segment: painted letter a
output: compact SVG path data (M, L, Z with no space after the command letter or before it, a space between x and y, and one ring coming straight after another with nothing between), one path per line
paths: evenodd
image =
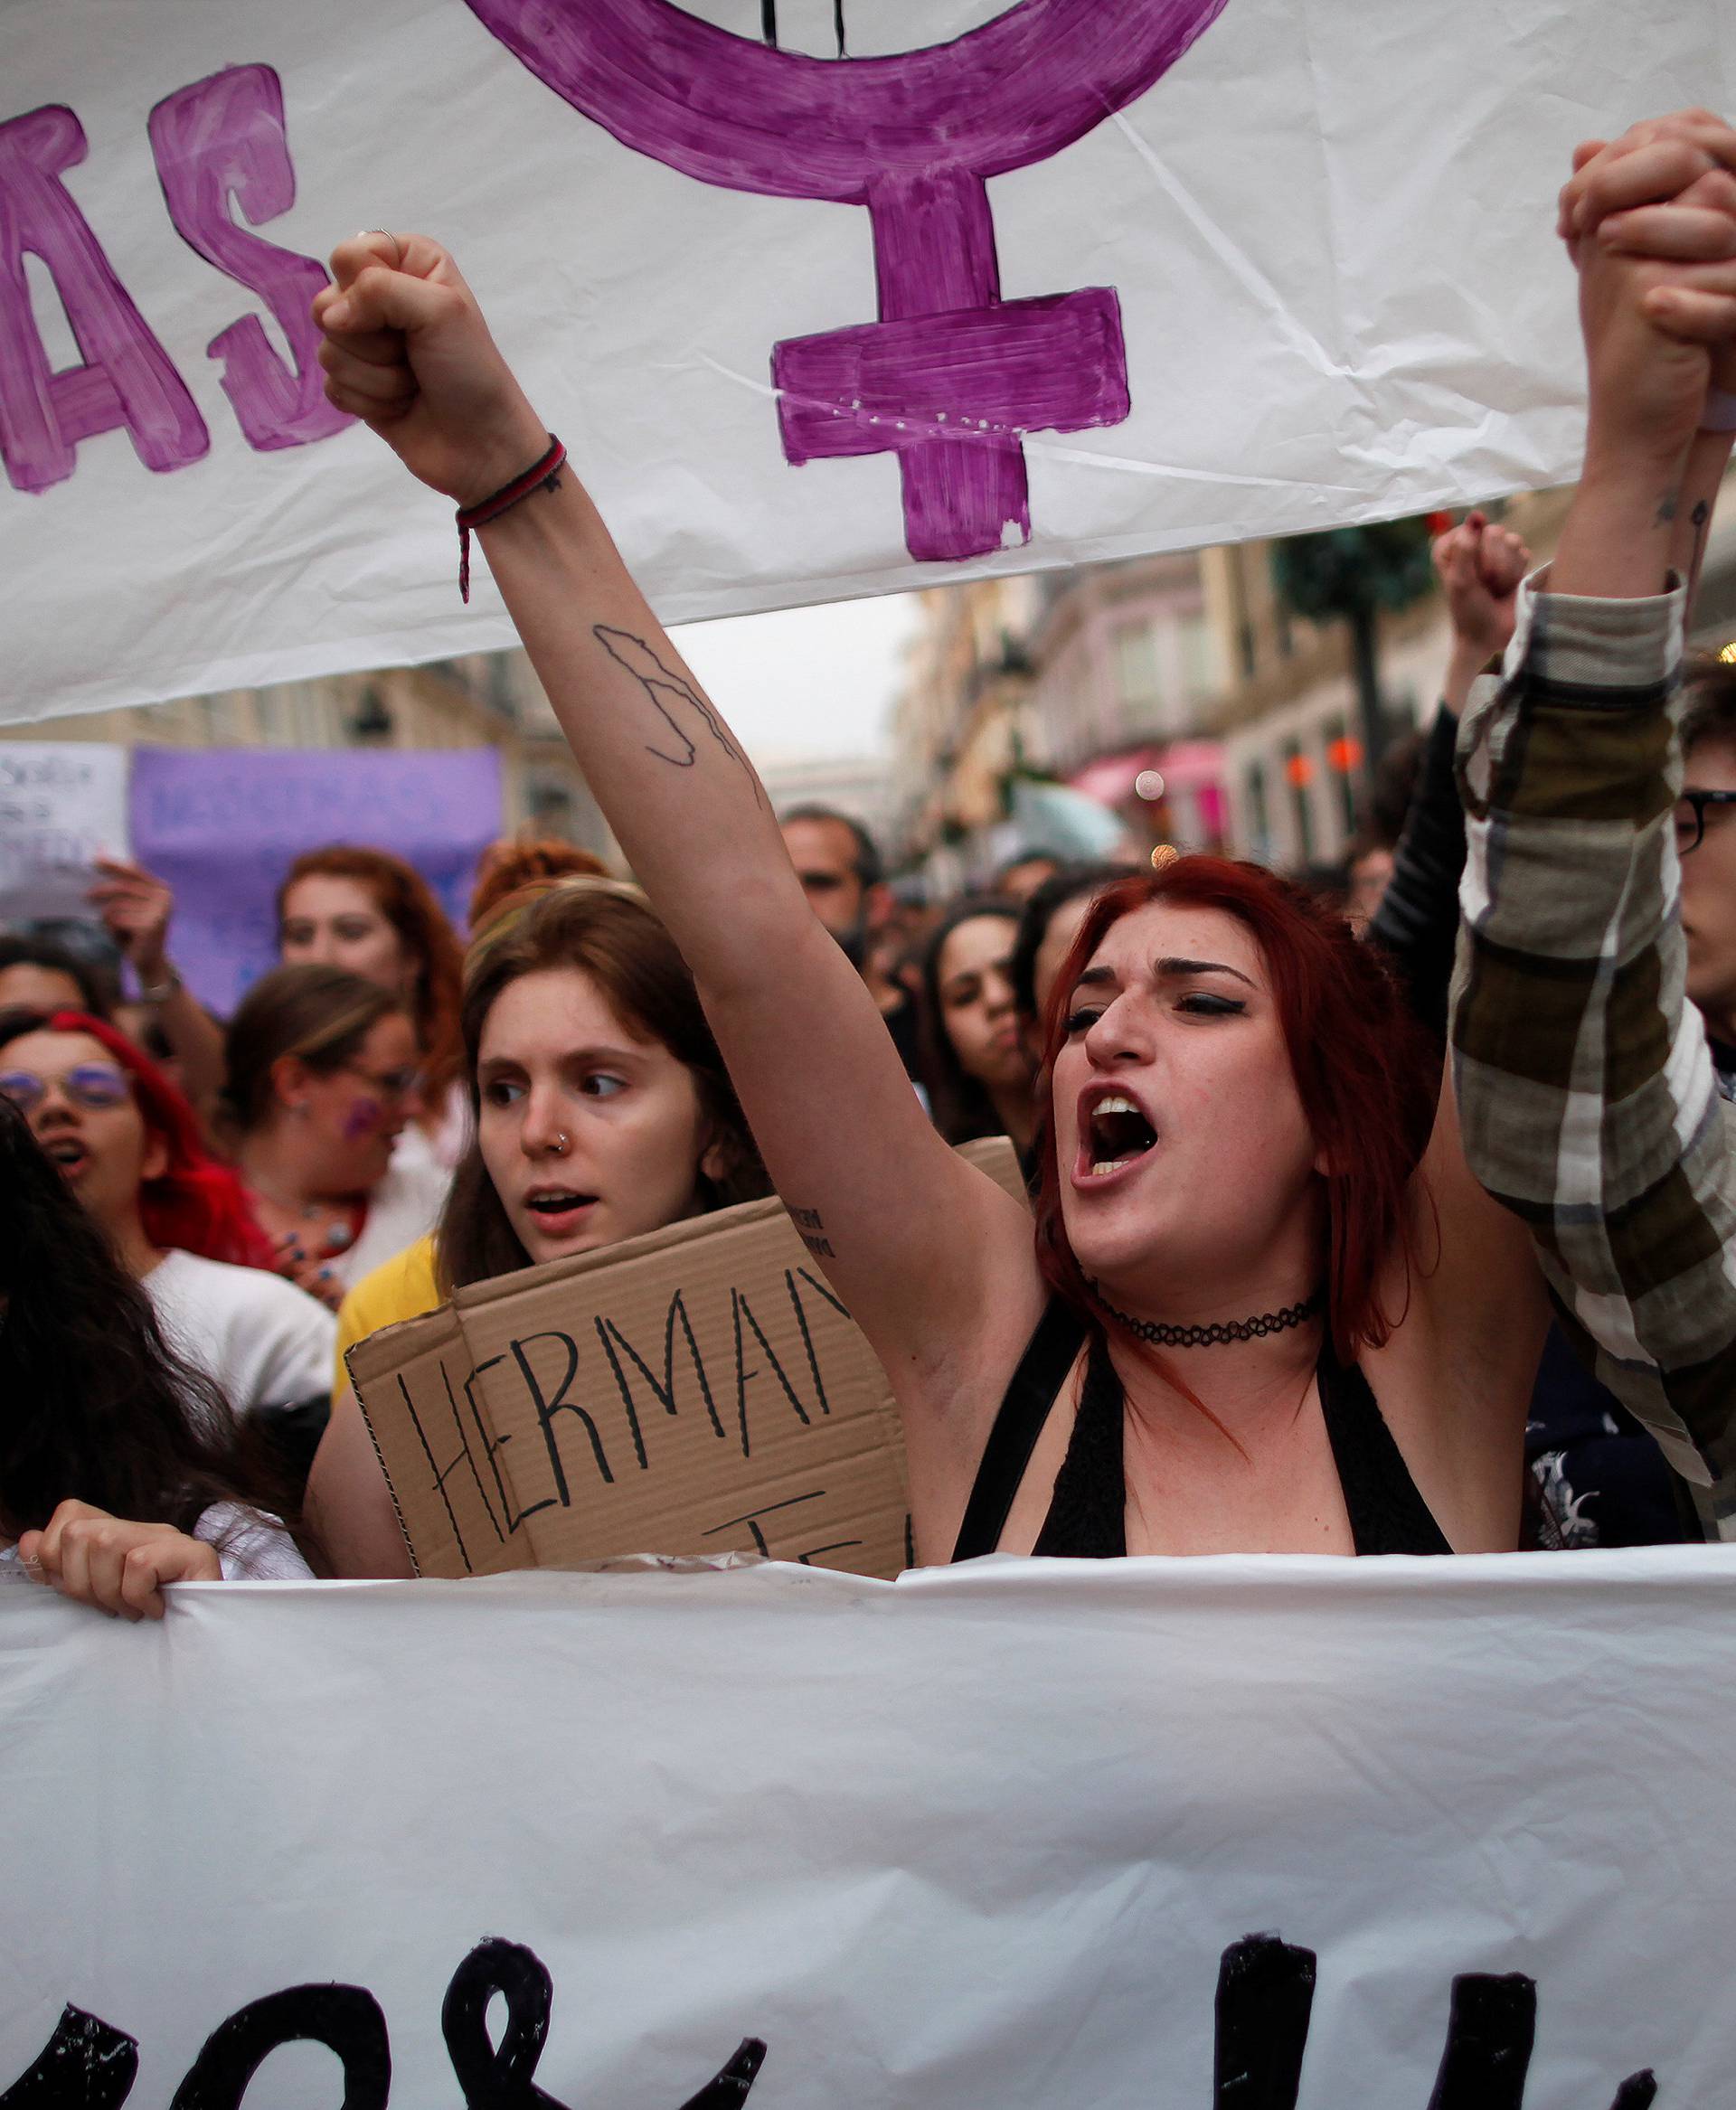
M0 124L0 458L14 488L39 493L72 475L78 441L125 427L141 462L158 473L184 467L208 453L210 435L185 384L127 294L85 217L60 178L87 155L86 134L71 109L51 104ZM23 260L27 253L42 259L54 282L82 357L81 364L53 373L33 314Z
M354 421L326 400L310 305L328 278L318 261L266 241L231 219L231 199L254 226L278 217L291 208L297 193L279 77L270 66L250 64L231 67L176 91L152 108L147 127L158 175L174 224L184 240L207 261L255 293L269 309L289 344L294 365L288 370L256 316L243 316L210 343L208 355L222 363L222 383L250 447L266 452L328 438Z

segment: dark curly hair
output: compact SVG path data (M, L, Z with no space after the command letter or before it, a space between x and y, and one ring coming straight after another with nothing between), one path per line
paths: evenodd
M84 1210L12 1101L0 1097L0 1529L9 1539L45 1525L61 1501L73 1497L134 1521L165 1523L190 1533L205 1510L222 1502L286 1514L287 1498L259 1438L243 1430L214 1382L178 1356L165 1341L147 1293L124 1268L98 1224Z

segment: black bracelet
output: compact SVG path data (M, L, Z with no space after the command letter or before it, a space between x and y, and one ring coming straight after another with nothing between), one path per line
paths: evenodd
M472 506L459 509L456 514L460 543L459 583L462 600L467 604L469 594L469 539L471 531L492 522L540 487L552 492L557 487L560 470L568 457L563 444L551 433L549 448L532 466L489 496Z

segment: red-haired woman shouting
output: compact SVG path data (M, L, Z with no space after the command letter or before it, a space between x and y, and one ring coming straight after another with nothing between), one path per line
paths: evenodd
M204 1150L191 1107L145 1054L112 1026L81 1013L14 1009L0 1013L0 1095L14 1102L71 1190L105 1232L122 1266L144 1288L173 1347L214 1380L236 1411L296 1405L328 1393L335 1320L317 1301L272 1272L273 1247L254 1220L237 1176Z

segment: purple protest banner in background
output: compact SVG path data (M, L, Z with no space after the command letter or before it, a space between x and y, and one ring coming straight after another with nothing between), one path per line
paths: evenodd
M177 749L143 746L134 755L131 791L131 845L138 862L173 884L176 897L170 947L177 966L201 1001L224 1013L275 960L274 891L293 858L305 850L340 842L389 850L408 861L428 880L459 928L479 852L502 829L499 755L492 748L402 752L253 749Z

